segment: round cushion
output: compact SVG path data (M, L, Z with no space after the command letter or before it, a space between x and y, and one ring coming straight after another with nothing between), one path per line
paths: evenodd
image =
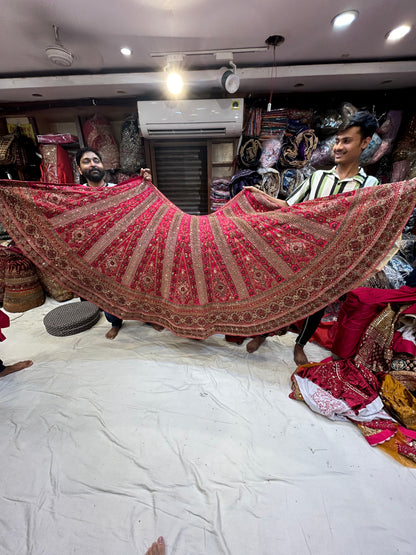
M43 322L48 333L55 336L66 336L76 334L87 330L97 323L100 317L100 309L90 302L75 302L55 308L44 317Z

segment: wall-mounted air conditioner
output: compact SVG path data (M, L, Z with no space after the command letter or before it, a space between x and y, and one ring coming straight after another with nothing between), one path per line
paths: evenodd
M182 138L235 137L241 135L242 129L244 100L239 98L232 99L178 100L156 101L138 101L139 126L145 138Z

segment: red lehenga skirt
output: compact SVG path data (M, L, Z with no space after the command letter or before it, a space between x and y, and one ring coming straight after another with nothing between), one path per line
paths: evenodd
M249 336L273 331L315 312L358 285L374 273L406 223L416 202L416 180L373 187L282 208L271 198L258 191L244 190L218 211L208 216L191 216L183 213L150 184L135 178L116 187L97 190L93 188L4 181L0 182L0 220L26 256L44 272L48 272L64 287L123 319L134 319L158 323L179 335L203 339L214 333Z

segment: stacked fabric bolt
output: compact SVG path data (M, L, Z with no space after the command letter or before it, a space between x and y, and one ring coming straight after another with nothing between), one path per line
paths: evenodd
M223 207L231 198L230 191L230 180L223 178L214 180L211 184L211 211L214 212L219 209Z
M281 108L283 109L272 110L268 112L263 110L262 117L260 139L263 140L283 135L286 129L288 121L287 112L286 108Z

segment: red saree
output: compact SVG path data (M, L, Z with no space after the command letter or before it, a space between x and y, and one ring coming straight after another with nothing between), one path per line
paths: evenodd
M249 336L273 331L315 312L358 285L374 273L406 223L416 202L416 180L374 187L306 202L281 209L274 200L260 192L244 190L217 212L208 216L190 216L178 209L155 188L138 178L115 187L100 190L84 187L53 186L41 184L4 181L0 182L1 221L24 254L44 271L50 272L63 286L122 319L136 319L160 324L179 335L203 339L214 333Z

